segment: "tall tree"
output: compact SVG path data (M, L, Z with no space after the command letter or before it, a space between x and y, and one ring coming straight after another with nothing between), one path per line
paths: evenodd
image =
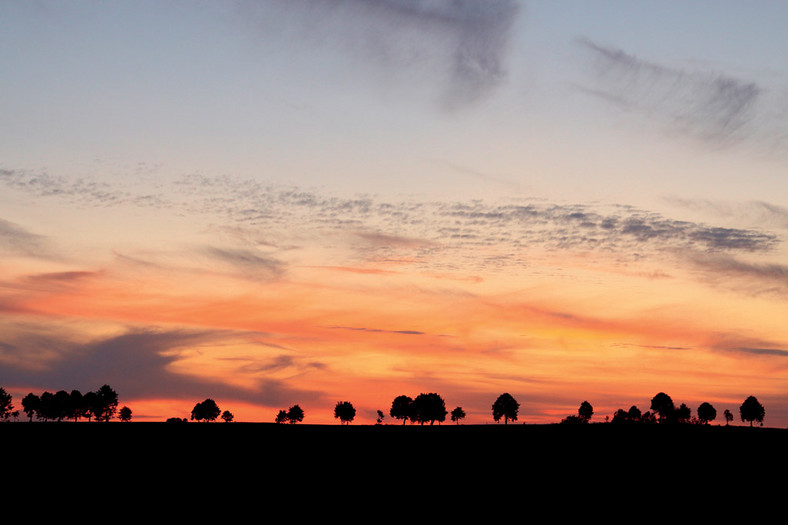
M97 421L109 421L116 413L118 405L118 395L109 385L105 384L96 391L95 403L93 409L93 413L95 416Z
M740 407L740 416L742 421L748 421L751 427L754 421L762 423L765 416L765 410L755 396L748 396Z
M12 397L4 388L0 387L0 420L7 420L11 415L13 410Z
M341 401L336 404L334 411L334 418L339 419L341 424L347 425L354 419L356 414L356 410L353 406L349 401Z
M33 416L37 414L41 402L39 396L33 393L29 393L23 398L22 402L23 410L28 416L32 423Z
M496 400L492 406L492 410L493 418L497 423L502 417L507 425L509 420L517 421L520 404L508 393L502 393Z
M402 419L404 425L410 417L413 400L411 397L404 395L400 395L393 400L390 412L390 417L397 419Z
M734 417L732 413L729 409L725 409L724 412L724 417L726 422L726 426L730 424L729 423L733 421Z

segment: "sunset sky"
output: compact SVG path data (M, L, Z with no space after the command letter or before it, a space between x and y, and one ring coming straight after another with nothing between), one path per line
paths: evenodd
M93 390L110 383L138 421L188 417L195 403L209 397L240 421L272 421L279 410L299 403L309 423L334 423L333 406L346 399L357 407L356 423L374 423L376 409L387 413L395 396L434 392L469 414L464 423L492 423L491 404L505 391L521 402L519 423L559 422L588 400L598 421L634 404L644 411L660 390L693 410L703 401L735 413L749 394L766 407L765 426L788 427L788 3L768 1L262 0L17 1L0 2L0 385L13 395L16 409L27 392Z

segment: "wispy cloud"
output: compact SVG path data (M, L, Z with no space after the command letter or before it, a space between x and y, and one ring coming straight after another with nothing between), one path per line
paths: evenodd
M690 137L710 146L721 148L742 144L756 145L772 151L779 143L784 143L788 129L784 120L788 99L755 81L747 80L722 72L697 70L668 66L642 59L621 49L602 45L583 37L579 42L583 49L589 53L592 67L589 84L581 87L585 92L603 99L617 108L660 123L672 132Z
M401 75L407 78L416 71L429 74L442 91L441 102L451 108L465 106L490 93L506 76L505 57L512 26L521 8L516 0L488 0L484 2L469 0L344 0L329 2L318 0L276 0L266 3L242 1L236 2L247 24L257 28L261 38L284 38L287 47L306 45L322 51L335 48L358 61L355 73L363 75L368 71L384 70L387 75Z
M45 236L33 233L17 224L0 218L0 250L8 254L40 258L51 258L55 255L51 243Z

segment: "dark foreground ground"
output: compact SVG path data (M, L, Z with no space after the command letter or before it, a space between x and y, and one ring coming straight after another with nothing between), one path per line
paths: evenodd
M203 503L210 509L222 504L274 506L295 500L308 507L314 500L333 501L335 505L363 506L366 510L386 514L398 509L423 510L427 504L457 509L490 506L491 513L501 506L547 506L557 514L600 505L608 511L640 509L652 513L669 508L701 508L704 498L739 509L742 498L752 497L762 509L776 493L783 502L785 472L788 465L788 430L744 427L587 424L583 425L480 425L400 426L280 425L264 423L17 423L0 424L0 443L6 456L3 465L4 479L39 489L56 486L66 491L91 487L96 498L105 491L134 498L141 504L154 500L180 505Z

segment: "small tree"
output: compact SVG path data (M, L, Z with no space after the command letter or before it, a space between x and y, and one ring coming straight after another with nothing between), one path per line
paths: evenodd
M583 401L580 406L578 410L578 414L579 418L583 420L584 422L588 422L593 415L593 408L591 404L587 401Z
M275 419L275 423L280 424L286 423L288 419L286 410L282 409L277 414Z
M750 427L754 421L756 421L762 424L765 415L765 409L754 396L749 396L740 407L740 416L742 421L749 421Z
M404 425L410 417L413 400L408 396L404 395L400 395L393 400L390 412L390 417L397 419L402 419Z
M492 406L492 410L493 418L497 423L502 417L507 425L509 420L516 421L518 416L519 404L509 393L502 393L496 400Z
M691 409L683 402L675 412L675 417L678 423L688 423L691 419Z
M726 422L726 426L730 424L729 423L733 421L734 417L732 413L729 409L725 409L724 412L724 417Z
M226 410L221 414L221 418L226 422L232 422L234 418L233 414Z
M377 410L377 416L376 423L377 425L381 425L385 416L385 415L381 410Z
M0 420L7 420L10 416L12 412L13 408L12 400L12 396L5 391L5 389L0 387Z
M697 416L699 421L703 424L707 424L715 419L716 419L717 413L716 409L708 402L704 402L697 408Z
M121 422L127 422L131 421L132 417L132 412L130 408L126 406L123 406L119 411L118 415Z
M303 421L304 417L304 412L298 404L291 406L288 410L287 415L287 419L289 423L294 424Z
M464 419L466 416L466 414L462 407L457 406L451 413L451 421L452 421L458 424L460 420Z
M353 406L349 401L341 401L336 404L334 411L334 417L340 420L340 424L348 424L354 419L356 414L356 410Z

